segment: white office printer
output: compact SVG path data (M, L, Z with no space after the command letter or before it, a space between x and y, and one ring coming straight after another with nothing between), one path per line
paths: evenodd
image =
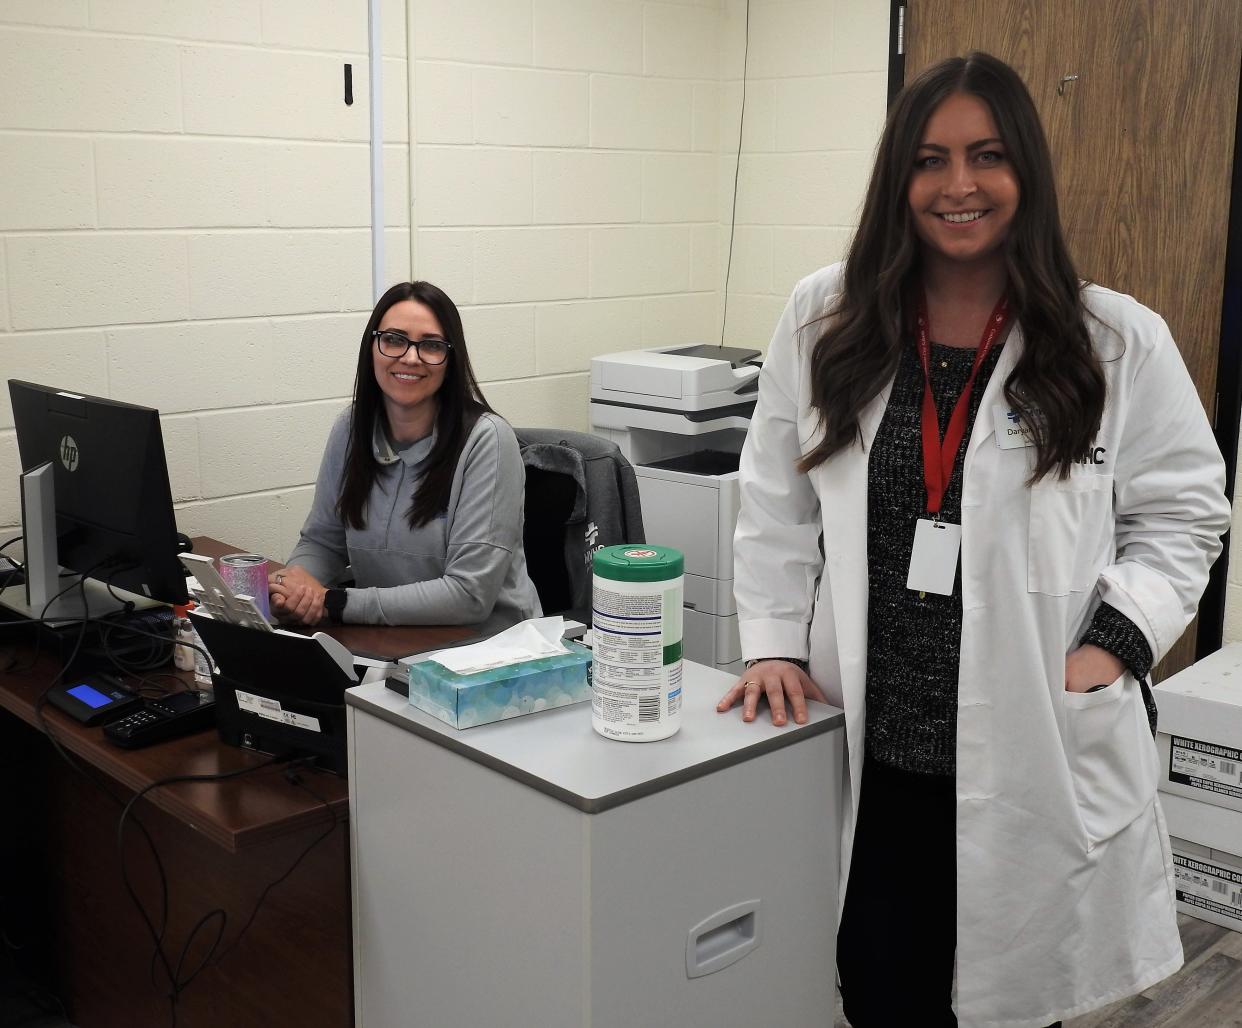
M757 399L760 351L708 345L621 352L592 359L590 405L592 432L615 441L636 469L647 541L676 547L685 554L684 655L693 661L731 671L741 671L741 655L733 588L733 535L739 505L738 480L739 455Z

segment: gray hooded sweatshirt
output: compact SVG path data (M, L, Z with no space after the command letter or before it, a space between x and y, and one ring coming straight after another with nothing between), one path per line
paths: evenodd
M312 508L288 564L301 566L326 586L352 576L356 586L348 589L343 619L346 623L394 625L480 624L489 632L541 614L539 599L527 571L522 545L525 472L513 430L500 416L481 414L466 441L454 473L446 512L417 528L410 528L406 516L435 440L435 434L395 452L380 425L375 427L372 452L381 466L364 511L367 526L357 530L343 523L335 509L342 482L351 411L347 409L333 424L316 484Z

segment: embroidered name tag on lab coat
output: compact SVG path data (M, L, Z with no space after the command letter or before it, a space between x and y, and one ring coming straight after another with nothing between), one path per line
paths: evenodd
M1034 445L1034 439L1027 425L1022 422L1020 413L1004 405L993 407L996 437L999 447L1005 449L1028 447Z
M921 518L917 522L907 581L907 588L923 593L928 592L951 596L956 575L961 541L961 525Z

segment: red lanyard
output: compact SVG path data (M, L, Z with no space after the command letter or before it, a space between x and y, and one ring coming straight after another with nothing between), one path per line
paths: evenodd
M925 387L922 408L922 446L928 513L935 515L939 513L965 431L970 400L978 370L1004 329L1008 318L1008 300L1003 295L987 321L970 373L951 415L942 441L940 437L937 410L931 384L929 322L925 295L920 294L917 318L916 343L925 378Z

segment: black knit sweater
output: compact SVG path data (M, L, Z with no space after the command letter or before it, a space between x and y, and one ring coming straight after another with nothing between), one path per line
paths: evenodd
M866 748L872 758L907 771L950 776L955 770L958 672L962 623L960 568L952 595L922 594L905 588L915 527L926 508L921 441L921 407L925 379L912 341L903 351L886 410L870 450L868 489L868 553L869 577ZM1142 678L1150 670L1152 654L1140 630L1121 613L1106 605L1100 607L1084 640L1106 648ZM930 363L941 435L971 370L976 350L933 344ZM973 391L966 430L942 504L940 519L960 524L963 458L984 391L1002 351L997 346L982 363Z

